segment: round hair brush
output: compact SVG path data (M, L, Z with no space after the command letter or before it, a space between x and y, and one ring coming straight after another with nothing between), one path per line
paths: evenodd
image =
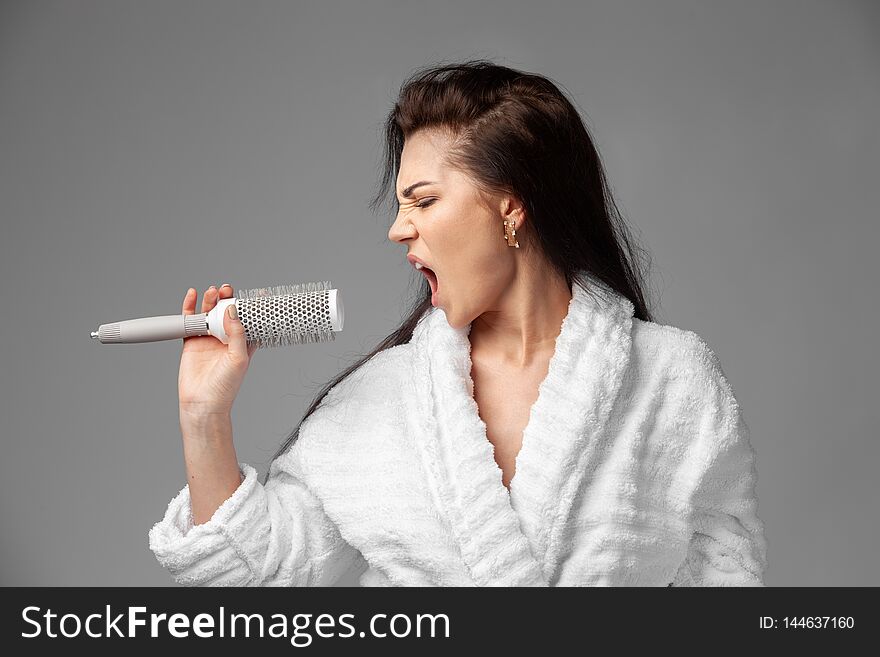
M223 315L228 305L235 304L238 316L244 328L247 346L268 347L335 340L334 331L342 331L344 315L342 299L337 289L331 289L330 280L245 290L240 290L235 298L221 299L210 312L190 315L169 315L141 318L100 325L97 331L91 332L91 337L105 344L120 344L151 342L210 335L228 345L228 337L223 326Z

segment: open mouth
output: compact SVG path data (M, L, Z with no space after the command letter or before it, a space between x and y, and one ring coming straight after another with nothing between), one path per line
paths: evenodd
M430 269L426 267L422 267L419 271L423 274L428 281L431 288L432 295L436 294L439 287L438 279L435 273Z

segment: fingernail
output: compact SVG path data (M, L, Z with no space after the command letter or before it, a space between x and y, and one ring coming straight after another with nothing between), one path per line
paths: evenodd
M238 316L237 309L234 303L228 306L226 312L230 319L237 320Z
M220 288L225 287L231 287L231 285L227 283L220 286L222 287Z

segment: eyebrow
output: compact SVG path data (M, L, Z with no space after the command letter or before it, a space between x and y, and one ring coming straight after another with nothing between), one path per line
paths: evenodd
M404 189L402 193L402 197L407 198L412 198L414 190L419 187L424 185L437 184L432 181L420 181L415 183Z

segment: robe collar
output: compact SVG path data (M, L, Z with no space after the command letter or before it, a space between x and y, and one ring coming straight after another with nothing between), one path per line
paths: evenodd
M572 295L548 369L530 413L508 493L472 391L470 325L456 330L449 325L442 308L431 308L421 317L412 335L414 408L419 429L413 433L433 494L449 517L450 526L474 581L479 585L520 586L547 586L553 583L573 505L592 457L600 444L630 358L633 303L587 271L579 272L592 294L573 282Z

